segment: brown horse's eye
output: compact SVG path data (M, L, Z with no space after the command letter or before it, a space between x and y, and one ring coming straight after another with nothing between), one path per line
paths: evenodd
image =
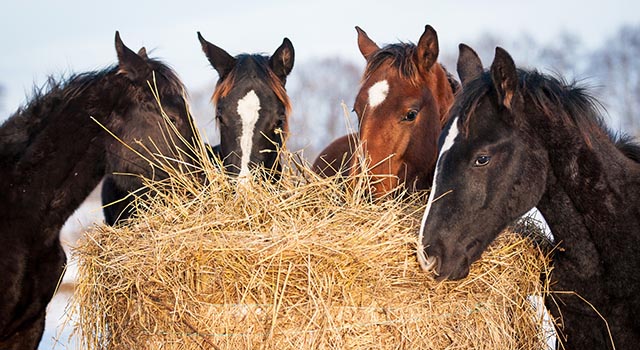
M418 111L414 110L409 110L406 115L403 117L402 121L414 121L416 118L418 114Z

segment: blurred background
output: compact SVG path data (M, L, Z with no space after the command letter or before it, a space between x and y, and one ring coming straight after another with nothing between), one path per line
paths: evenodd
M200 31L207 40L223 48L233 55L241 53L273 53L286 36L294 43L296 57L294 68L287 82L287 89L293 103L288 148L294 151L301 150L309 162L333 139L346 133L347 119L344 112L351 110L365 62L357 49L355 25L361 26L378 45L400 41L417 42L426 24L432 25L438 33L440 44L440 61L454 74L458 43L463 42L477 50L486 66L491 64L495 47L499 45L509 52L519 67L533 67L587 84L606 109L605 121L614 129L640 136L640 2L628 0L594 1L563 1L541 0L530 2L498 0L476 1L346 1L326 0L321 2L283 1L127 1L115 0L99 3L83 1L38 1L6 2L0 14L0 29L3 49L0 55L0 124L32 95L33 88L43 86L49 76L64 77L76 72L100 69L115 63L114 32L119 30L125 44L134 50L144 45L153 57L161 58L172 65L187 86L193 115L199 127L211 144L218 139L210 99L217 77L201 50L195 32ZM76 349L75 341L69 339L74 326L65 319L65 308L74 286L75 267L72 261L62 287L51 305L41 349ZM72 246L87 226L102 220L98 192L94 191L87 201L67 223L60 237L67 247Z

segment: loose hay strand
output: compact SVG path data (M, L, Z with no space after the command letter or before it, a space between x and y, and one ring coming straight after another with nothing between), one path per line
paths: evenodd
M415 255L417 230L424 205L424 194L409 195L408 201L390 198L375 202L366 196L370 183L365 177L354 182L339 176L323 179L314 174L300 157L287 151L281 152L282 178L275 183L260 180L264 174L256 174L251 181L240 186L218 170L221 166L211 163L202 146L196 167L161 166L168 162L157 156L151 158L171 177L161 182L147 181L151 196L137 201L141 215L118 229L100 225L88 232L73 254L79 263L79 277L75 300L80 335L85 349L337 349L545 349L541 320L527 298L531 296L547 293L539 278L548 268L548 259L529 239L507 232L500 236L463 281L439 283L420 270Z

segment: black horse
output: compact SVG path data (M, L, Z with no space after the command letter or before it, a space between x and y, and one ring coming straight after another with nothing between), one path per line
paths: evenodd
M420 232L418 256L423 268L435 271L439 279L460 279L467 276L470 264L479 258L484 250L505 227L533 207L537 207L549 225L559 247L553 255L553 268L550 275L552 293L547 299L547 306L559 321L558 332L563 346L568 349L612 349L634 349L640 345L640 196L640 147L627 137L615 137L604 125L599 113L599 104L583 88L534 71L518 70L507 52L498 47L491 69L485 72L476 53L462 44L458 67L464 85L451 111L451 119L441 136L439 157L432 189Z
M218 149L226 171L241 178L249 175L251 168L262 166L268 169L279 170L277 150L284 145L288 130L288 116L292 108L285 88L286 79L292 70L294 62L294 49L292 43L286 37L271 57L257 54L243 54L233 57L224 50L208 42L198 33L198 37L207 58L219 76L212 98L216 111L215 117L219 125L221 142Z
M63 82L49 81L47 92L37 92L29 104L12 115L0 128L0 254L2 258L0 262L0 349L36 349L42 336L45 320L45 310L63 273L66 259L59 241L59 232L64 223L105 175L113 172L132 173L161 177L166 175L151 168L149 163L103 129L107 129L139 153L145 154L144 148L148 147L166 154L174 154L176 148L163 142L165 120L156 101L157 96L163 103L163 110L187 141L193 138L191 123L183 97L183 85L173 71L161 62L140 56L125 46L116 31L115 44L119 64L100 71L77 74ZM123 176L114 179L119 187L127 189L138 186L138 182ZM155 82L158 96L148 85L148 81Z
M278 151L283 145L286 139L288 128L288 116L292 107L285 89L286 79L294 65L294 48L287 37L271 57L255 54L243 54L233 57L222 49L206 41L198 31L198 37L204 52L210 63L218 73L219 77L212 99L216 109L216 117L220 130L220 144L210 148L206 147L210 157L220 157L226 172L242 179L249 175L251 167L261 166L271 171L267 173L273 179L277 179L279 175ZM113 225L132 216L135 210L130 204L134 198L129 193L114 183L114 175L105 179L102 190L102 200L107 224Z

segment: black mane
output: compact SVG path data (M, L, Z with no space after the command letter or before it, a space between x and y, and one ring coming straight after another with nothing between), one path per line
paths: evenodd
M110 67L103 70L83 73L57 79L50 76L42 87L34 87L31 100L26 105L19 107L15 113L0 126L0 137L3 141L0 145L0 156L12 158L20 151L24 150L29 141L31 136L36 134L46 125L45 120L58 110L63 109L68 102L79 95L94 83L108 75L115 72L116 67Z
M30 142L30 138L38 133L46 124L45 119L56 115L72 101L78 97L97 82L105 78L118 74L118 65L99 70L75 74L68 77L57 78L49 76L46 83L39 87L34 87L30 101L25 105L18 108L0 127L0 137L3 141L0 145L0 156L5 159L12 159L17 156L19 152L24 150L26 145ZM165 83L157 85L157 88L167 94L181 94L185 89L177 74L168 66L158 60L148 59L147 61L156 73L164 78Z
M157 88L163 91L172 92L178 94L186 93L186 89L182 82L175 71L171 67L165 63L159 60L151 58L147 58L147 62L156 75L160 75L166 80L165 84L158 84Z
M608 128L602 116L604 109L600 102L588 92L588 87L575 82L568 82L562 78L553 76L534 70L528 70L518 69L518 89L521 94L535 103L536 107L542 111L546 117L551 119L560 117L564 123L573 123L578 129L583 130L584 138L588 139L591 132L601 132L607 135L621 152L634 161L640 162L640 145L634 141L634 138L623 133L615 133ZM495 92L490 71L485 72L464 86L452 109L451 115L456 115L462 118L464 132L468 131L468 125L480 100L485 96Z
M622 133L609 133L610 137L614 142L617 149L621 151L626 157L640 164L640 143L633 137L629 135Z

